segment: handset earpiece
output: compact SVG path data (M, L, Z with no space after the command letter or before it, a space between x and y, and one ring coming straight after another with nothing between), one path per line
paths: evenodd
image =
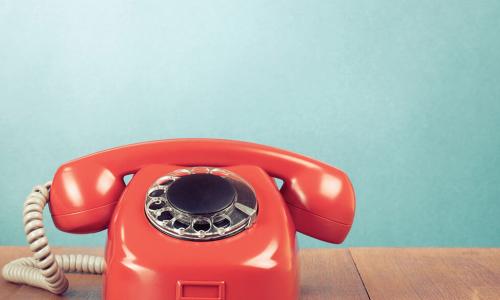
M125 187L124 183L121 176L114 173L102 165L83 158L62 165L55 174L50 192L50 200L49 204L52 217L56 226L63 231L75 233L88 233L97 232L107 228L109 220L118 201Z
M287 204L295 224L297 230L305 234L324 241L338 244L343 242L349 232L353 222L355 207L355 197L352 185L346 174L339 170L329 166L323 165L322 167L314 168L306 168L286 178L280 191Z

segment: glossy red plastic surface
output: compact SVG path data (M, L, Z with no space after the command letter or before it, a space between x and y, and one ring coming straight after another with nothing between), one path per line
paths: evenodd
M116 204L122 193L125 187L122 176L114 174L105 167L85 160L77 160L72 163L66 164L59 168L54 177L50 193L51 201L49 202L50 208L55 225L62 230L77 233L83 233L96 232L107 228L110 219Z
M176 139L129 145L101 152L72 161L60 167L55 176L51 192L51 211L57 227L64 231L81 233L98 231L106 228L111 210L111 203L116 202L124 187L121 177L135 172L148 165L157 163L187 166L205 165L210 166L228 166L244 164L258 166L265 170L269 175L283 180L282 194L291 209L293 217L301 215L302 220L296 220L297 230L318 239L334 243L340 243L345 239L354 218L355 200L353 188L346 174L331 166L304 156L276 148L245 142L211 139Z
M106 255L107 269L105 277L104 296L108 299L175 299L179 283L186 281L193 281L209 283L224 282L224 295L227 300L255 300L296 299L298 286L295 229L291 218L275 185L265 172L255 166L235 166L227 169L239 175L253 187L259 202L259 212L253 226L234 236L221 240L202 242L185 241L174 238L160 232L149 223L144 213L144 199L150 184L159 177L177 168L177 166L152 165L141 170L135 175L118 204L109 227Z
M206 139L181 139L160 141L131 145L104 151L69 162L60 167L55 176L51 190L50 209L56 226L61 230L78 233L94 232L108 228L104 293L105 299L176 299L180 300L203 299L233 300L268 299L297 299L298 285L295 229L318 239L336 243L342 242L350 230L354 215L355 203L353 188L347 176L340 170L310 158L283 150L256 144L234 141ZM259 207L257 218L253 226L234 236L216 241L199 242L179 240L162 233L150 224L144 212L145 197L148 189L157 178L183 166L219 166L232 171L247 181L255 191ZM271 177L277 177L285 182L279 192ZM129 174L135 174L129 185L125 187L122 177Z

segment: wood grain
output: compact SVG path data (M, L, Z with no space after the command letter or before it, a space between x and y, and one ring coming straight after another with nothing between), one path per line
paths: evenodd
M305 250L300 252L301 272L301 300L334 299L368 299L367 295L348 250L341 249L335 250L315 249L313 250ZM68 274L71 288L62 296L57 296L37 288L13 284L0 279L0 299L99 299L101 294L101 276L95 275ZM0 247L0 266L15 258L31 255L27 247ZM82 253L98 255L102 255L102 249L84 248L55 248L54 253Z
M300 277L301 287L301 299L305 300L340 299L369 299L359 275L352 260L349 250L345 249L309 249L300 251L301 279Z
M371 299L500 299L500 249L442 249L422 248L418 249L394 248L356 248L350 250L361 277Z

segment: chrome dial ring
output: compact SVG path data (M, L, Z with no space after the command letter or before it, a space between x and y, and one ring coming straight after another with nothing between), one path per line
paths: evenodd
M148 190L145 203L145 214L152 225L162 232L176 238L195 241L206 241L226 238L234 235L250 227L254 223L258 210L258 204L252 187L240 177L234 173L221 168L199 167L177 169L157 179ZM208 174L222 178L229 183L235 192L235 196L230 201L226 200L220 210L209 210L211 213L205 213L197 207L196 213L191 213L185 209L180 209L178 199L173 199L175 186L179 187L182 181L188 179L183 177L198 174ZM207 198L207 191L209 192L208 196L212 195L221 196L213 191L214 186L203 185L199 186L194 186L187 190L187 195L205 196L204 200L197 204L195 199L185 199L193 205L193 200L195 205L211 205L210 201L216 201L221 199Z

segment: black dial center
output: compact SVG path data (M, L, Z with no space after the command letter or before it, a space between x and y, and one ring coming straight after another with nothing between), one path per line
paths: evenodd
M198 215L211 214L218 212L228 207L234 200L236 196L236 191L231 182L223 177L210 174L190 174L182 177L172 183L167 192L167 197L172 206L186 213Z

